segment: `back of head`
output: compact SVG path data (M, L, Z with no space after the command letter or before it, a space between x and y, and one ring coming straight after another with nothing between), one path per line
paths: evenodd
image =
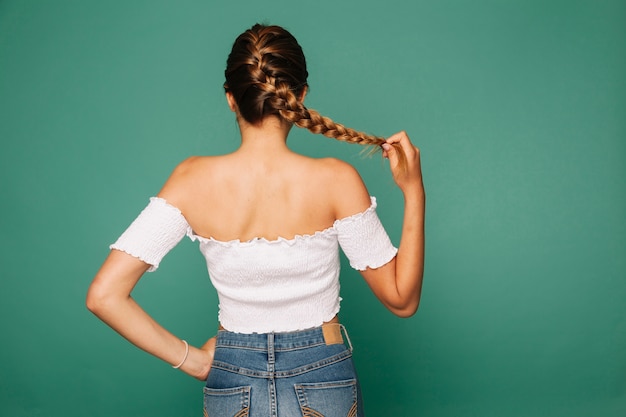
M303 103L304 92L308 86L306 62L302 49L291 33L279 26L266 26L257 24L238 36L229 55L225 72L226 81L224 85L225 90L231 93L237 105L240 116L249 124L256 124L268 116L275 115L290 123L317 133L343 141L365 145L373 145L379 148L385 142L384 138L366 134L346 127L326 117L322 116L316 111L305 107Z
M227 61L225 89L232 94L238 106L240 115L249 123L255 124L268 115L280 115L280 110L288 105L284 100L292 101L291 105L297 107L298 98L302 96L307 84L308 73L306 67L306 61L302 50L296 39L286 30L278 26L265 26L257 24L250 29L241 34L236 40Z

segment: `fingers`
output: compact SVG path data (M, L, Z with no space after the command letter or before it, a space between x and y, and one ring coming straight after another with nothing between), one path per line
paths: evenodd
M404 191L417 187L423 187L421 179L421 169L419 149L412 144L406 132L401 131L392 135L381 145L383 150L383 156L389 160L391 172L395 182Z
M383 143L381 146L383 150L382 154L384 158L389 158L389 156L388 151L389 151L393 148L390 144L386 143Z
M390 136L386 140L387 143L399 142L402 140L407 140L409 139L407 133L404 131L400 131Z
M216 335L206 341L200 348L190 347L190 358L188 362L189 369L180 368L198 380L205 381L210 371L213 361L215 351L216 339Z
M403 150L400 144L395 142L393 143L385 143L381 145L383 149L383 157L389 159L390 164L392 168L398 165L398 162L402 157Z
M386 144L393 145L399 144L402 149L407 156L409 158L413 157L415 153L419 150L412 144L406 132L404 130L399 132L392 135L386 139Z
M383 150L383 157L389 159L392 166L396 166L398 162L401 167L406 168L406 162L410 161L414 159L418 151L412 144L408 136L405 131L401 131L390 136L381 146Z
M215 349L217 336L213 336L205 342L205 343L200 349L206 352L214 352Z
M409 137L405 131L401 131L388 137L382 146L383 148L383 156L387 158L392 162L400 161L402 166L410 168L411 166L416 164L419 165L420 153L419 149L412 144ZM396 158L391 157L394 153L398 153Z

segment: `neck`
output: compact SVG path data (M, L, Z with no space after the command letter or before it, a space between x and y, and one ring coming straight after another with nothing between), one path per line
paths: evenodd
M257 124L251 125L239 117L238 122L241 134L241 145L238 152L243 153L253 152L257 158L263 155L270 155L275 157L278 152L290 152L286 144L287 137L292 125L282 121L279 117L273 116L268 116Z

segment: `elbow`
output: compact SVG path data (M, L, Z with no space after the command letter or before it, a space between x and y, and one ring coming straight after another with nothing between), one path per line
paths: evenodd
M110 309L113 308L112 305L114 301L114 297L99 286L92 283L87 293L85 301L86 307L92 313L99 317L105 312Z
M417 303L413 305L398 309L397 308L393 309L391 309L392 313L398 317L403 318L409 318L415 315L418 309L419 304Z
M419 298L411 300L409 300L405 303L393 305L387 305L387 308L395 315L401 318L409 318L416 314L419 306Z
M91 312L97 315L98 311L102 310L103 300L101 296L100 296L90 287L85 300L86 308Z

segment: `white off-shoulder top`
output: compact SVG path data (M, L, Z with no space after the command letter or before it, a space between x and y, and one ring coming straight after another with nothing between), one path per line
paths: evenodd
M335 221L331 227L310 235L300 235L290 239L279 238L275 240L257 238L246 241L221 241L195 234L180 211L161 198L152 197L149 204L110 248L123 251L151 265L149 271L155 271L163 257L186 235L193 241L199 241L199 247L206 260L210 278L217 291L219 300L219 321L226 330L243 333L261 333L295 331L318 326L334 317L340 309L339 282L340 265L338 247L342 248L352 267L358 270L383 266L396 255L397 250L392 244L376 213L376 199L371 197L371 206L363 212Z

